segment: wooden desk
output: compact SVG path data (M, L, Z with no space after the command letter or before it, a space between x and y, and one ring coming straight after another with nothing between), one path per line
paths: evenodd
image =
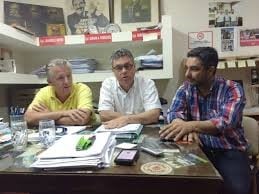
M0 161L0 164L9 163L8 168L1 169L0 174L0 191L25 192L44 192L50 194L62 193L63 194L73 193L110 194L156 194L170 192L168 193L209 194L217 194L222 184L222 178L212 165L210 162L191 166L174 169L169 175L148 175L143 173L140 169L142 164L152 161L158 161L159 159L142 152L141 152L139 160L135 166L119 166L113 165L112 167L99 170L88 169L72 170L47 171L41 170L37 170L23 167L19 168L14 167L12 163L4 160ZM204 158L206 158L198 146L184 145L183 146L184 151L188 151ZM143 133L154 136L154 130L157 137L158 128L145 128Z

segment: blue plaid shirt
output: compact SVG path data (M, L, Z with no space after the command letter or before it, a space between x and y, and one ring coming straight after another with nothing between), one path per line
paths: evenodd
M235 82L218 77L216 77L213 83L209 94L205 97L201 96L197 87L191 84L187 81L178 89L170 107L168 111L167 119L169 123L175 119L178 118L185 120L190 120L199 121L210 120L215 125L219 132L218 136L214 136L204 133L199 135L200 139L204 146L217 149L236 149L244 151L247 147L247 142L244 136L244 131L242 125L242 114L245 103L245 97L243 89L241 85Z

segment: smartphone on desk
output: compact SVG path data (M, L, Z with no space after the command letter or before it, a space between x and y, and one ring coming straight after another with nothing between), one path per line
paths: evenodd
M139 157L139 153L138 149L122 149L116 157L114 161L117 165L128 165L128 166L132 165L137 161Z

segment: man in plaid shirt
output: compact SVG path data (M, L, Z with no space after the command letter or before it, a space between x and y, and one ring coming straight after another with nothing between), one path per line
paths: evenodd
M249 161L246 150L247 148L247 142L244 136L244 131L242 125L242 114L245 103L245 97L243 89L241 85L233 81L223 79L215 76L218 62L218 55L216 49L209 47L199 47L190 51L187 55L187 60L185 65L186 71L185 75L187 79L177 91L168 112L168 125L162 128L159 132L161 138L167 139L193 141L199 141L204 152L220 173L224 180L224 193L229 194L248 194L250 186L250 174Z

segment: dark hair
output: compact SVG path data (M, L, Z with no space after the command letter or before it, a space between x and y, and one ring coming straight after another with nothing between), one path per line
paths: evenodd
M204 67L208 69L208 68L212 66L216 68L218 63L218 55L217 50L211 47L197 47L188 52L187 57L195 57L199 59Z
M118 59L122 57L126 57L124 56L128 57L134 64L134 58L130 50L124 48L120 48L117 50L115 50L110 58L111 65L112 63L113 65L113 61Z

